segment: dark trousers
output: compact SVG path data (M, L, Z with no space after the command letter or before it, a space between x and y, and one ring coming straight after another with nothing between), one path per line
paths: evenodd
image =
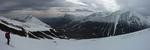
M9 46L10 42L10 39L8 37L7 39L7 43Z

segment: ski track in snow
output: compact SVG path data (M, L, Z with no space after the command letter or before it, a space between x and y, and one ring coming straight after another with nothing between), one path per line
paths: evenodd
M112 37L114 36L103 38L90 39L82 40L76 40L72 39L70 40L58 39L52 40L46 39L42 39L40 40L34 39L23 37L22 37L15 35L11 35L11 45L15 46L13 47L11 47L5 44L6 42L6 38L5 40L4 33L6 32L0 31L0 50L150 50L150 42L149 44L150 40L150 32L149 34L150 30L150 29L147 29L133 33L122 35L116 36Z

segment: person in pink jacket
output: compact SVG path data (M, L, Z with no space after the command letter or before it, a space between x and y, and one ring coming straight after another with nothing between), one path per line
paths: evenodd
M9 46L10 42L10 32L6 32L5 35L6 40L7 38L7 43Z

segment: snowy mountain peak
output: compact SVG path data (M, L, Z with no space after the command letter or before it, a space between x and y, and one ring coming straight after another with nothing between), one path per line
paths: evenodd
M147 24L147 21L149 23L147 18L133 11L126 11L128 10L124 11L118 10L120 11L112 12L114 13L104 12L97 12L92 14L88 16L83 19L85 21L90 21L103 22L114 22L112 23L116 22L116 20L120 21L129 22L127 23L134 21L138 22L140 24L145 24L150 25L150 24Z
M27 16L25 20L27 21L24 23L34 23L38 25L44 26L50 28L51 28L49 25L43 22L37 18L32 16Z
M150 25L146 23L148 22L148 19L145 19L147 18L133 11L118 11L113 13L111 13L113 14L109 16L114 18L114 20L119 20L117 21L120 22L127 22L125 23L130 24L143 25ZM117 18L118 18L119 19L117 19Z

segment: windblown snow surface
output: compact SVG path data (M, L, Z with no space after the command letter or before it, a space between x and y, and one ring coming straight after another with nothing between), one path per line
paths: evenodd
M28 38L22 37L15 35L12 34L11 37L11 45L15 46L13 47L9 47L11 46L6 45L6 40L4 36L4 33L6 32L0 31L0 50L150 50L150 38L149 40L150 36L150 29L146 29L144 30L128 34L116 36L113 36L105 38L88 39L82 40L76 40L72 39L68 40L62 39L56 39L52 40L44 39L39 40L35 39Z

